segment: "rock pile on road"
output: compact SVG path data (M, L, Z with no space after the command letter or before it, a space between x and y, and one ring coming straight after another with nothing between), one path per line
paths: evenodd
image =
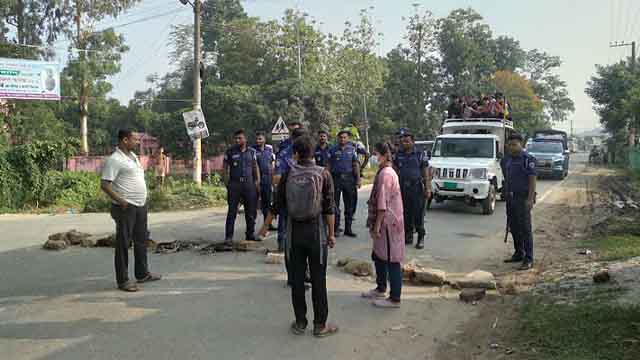
M58 233L50 235L47 240L43 246L44 249L51 250L63 250L70 246L75 246L79 245L83 247L91 247L95 246L95 240L91 234L79 232L75 229L68 232Z
M44 243L43 248L47 250L63 250L71 246L79 246L88 248L93 247L114 247L116 243L116 234L102 234L98 235L80 232L74 229L71 231L53 234L49 236L47 241ZM147 248L155 249L156 243L151 239L147 239ZM130 244L131 247L134 244Z
M358 260L350 258L346 258L338 261L337 266L343 269L344 272L351 274L358 277L364 277L372 275L373 271L372 266L370 262Z

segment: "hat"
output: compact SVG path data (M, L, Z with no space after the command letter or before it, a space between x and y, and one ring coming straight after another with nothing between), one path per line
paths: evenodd
M352 136L352 134L350 130L348 129L342 129L336 134L339 136L344 133L350 135L348 136Z
M410 136L413 137L413 135L409 129L404 127L401 127L396 134L397 135L402 137L406 136Z

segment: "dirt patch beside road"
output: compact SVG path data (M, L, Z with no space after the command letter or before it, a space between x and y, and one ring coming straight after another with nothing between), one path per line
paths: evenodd
M529 272L517 272L496 258L493 267L498 279L500 297L489 299L478 305L478 316L461 328L457 337L438 349L437 359L505 359L515 356L526 359L634 359L640 357L640 341L639 337L640 309L637 304L640 281L640 257L640 210L636 204L640 194L629 178L619 172L607 169L587 167L571 176L534 210L534 240L536 255L536 268ZM600 271L608 272L604 283L594 284L593 275Z

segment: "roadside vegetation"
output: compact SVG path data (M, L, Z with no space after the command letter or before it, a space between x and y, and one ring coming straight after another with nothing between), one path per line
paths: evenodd
M609 217L591 226L592 232L584 239L577 242L577 250L592 250L592 258L578 261L587 271L565 274L562 279L537 287L543 289L525 297L523 305L517 309L518 323L511 337L525 359L566 360L623 360L640 359L640 301L620 301L624 295L640 286L640 281L628 282L613 275L610 282L594 283L591 277L592 271L621 264L627 264L633 258L640 256L640 214L637 209L630 208L620 209L613 207ZM616 183L623 181L637 190L626 193L629 198L637 198L638 174L616 179ZM606 198L610 189L601 187L598 192ZM636 266L629 265L630 272Z

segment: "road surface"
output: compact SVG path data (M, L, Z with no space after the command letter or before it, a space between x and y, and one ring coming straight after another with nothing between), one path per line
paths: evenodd
M263 257L255 253L202 255L191 252L150 256L151 270L164 274L164 281L145 285L140 293L128 294L114 290L112 250L75 248L60 252L48 252L39 248L49 234L72 229L94 233L113 232L113 224L107 214L58 215L9 215L0 217L0 352L7 359L266 359L431 359L436 346L443 344L475 312L474 307L456 302L456 293L436 288L404 286L403 304L400 310L379 310L357 296L374 286L372 279L358 279L340 272L334 265L337 259L346 256L368 259L371 252L365 224L367 191L361 191L355 229L359 236L355 239L339 238L337 248L331 252L328 275L330 319L342 327L339 336L318 340L311 336L295 337L287 331L293 317L289 292L284 286L283 266L263 264ZM502 242L505 221L504 203L499 203L495 215L485 216L460 204L436 205L427 215L429 238L423 251L408 249L407 260L416 259L422 264L452 272L472 271L489 260L509 256L512 248ZM222 240L224 224L224 209L151 214L150 221L153 238L158 241L187 240ZM563 183L543 180L538 184L541 197ZM244 225L240 216L235 236L239 239L244 232ZM275 242L272 237L266 243L273 248Z

